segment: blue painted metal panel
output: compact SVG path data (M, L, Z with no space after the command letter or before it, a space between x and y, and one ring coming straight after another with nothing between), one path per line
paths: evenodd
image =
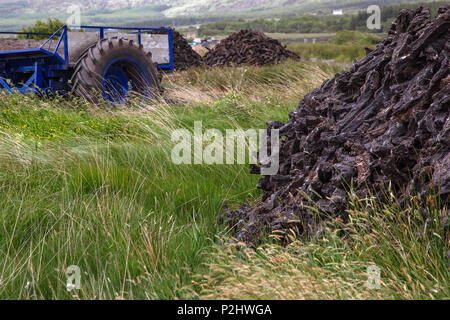
M103 39L105 35L105 30L116 30L135 31L138 35L138 43L142 45L142 39L141 37L142 33L149 32L149 33L157 31L167 32L169 42L170 62L169 64L159 65L158 66L159 69L167 69L174 70L174 66L173 43L173 28L144 28L122 27L98 26L80 26L76 28L99 30L100 35L100 39Z
M2 88L9 93L17 91L23 94L32 92L36 93L56 91L50 86L51 82L46 80L54 70L67 70L68 66L68 50L62 58L58 53L62 41L67 44L67 26L63 26L58 30L46 41L38 48L34 49L17 50L0 52L0 62L2 62L0 72L0 77L2 80L0 83L0 89ZM54 50L51 51L52 40L59 36L59 40ZM7 83L6 79L11 80L11 86ZM45 49L48 43L48 50Z
M170 59L170 65L169 69L174 70L174 61L173 44L173 30L171 29L169 29L168 33L169 41Z

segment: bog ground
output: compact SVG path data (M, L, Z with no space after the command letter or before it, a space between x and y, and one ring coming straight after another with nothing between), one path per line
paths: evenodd
M439 222L425 230L420 229L420 211L412 201L408 209L412 219L404 221L393 197L384 207L367 199L355 199L348 205L354 216L352 223L343 227L349 236L344 238L330 226L323 238L295 241L286 248L268 241L255 250L245 249L237 250L230 240L232 235L218 220L223 214L223 202L234 208L243 202L254 203L260 194L255 187L259 177L249 175L248 165L174 165L170 159L172 130L182 128L192 129L195 121L203 121L204 127L222 130L237 128L266 128L266 121L275 120L285 121L302 97L346 66L332 64L289 61L279 66L230 68L206 70L201 68L169 75L164 81L166 99L146 104L136 101L127 108L112 109L107 105L92 105L76 99L0 96L0 298L5 299L79 299L268 298L445 298L450 296L450 279L446 257L448 245L443 240ZM69 265L78 265L82 273L80 290L67 292L65 271ZM380 291L366 288L367 268L376 264L382 270ZM441 221L443 212L430 205L430 215Z

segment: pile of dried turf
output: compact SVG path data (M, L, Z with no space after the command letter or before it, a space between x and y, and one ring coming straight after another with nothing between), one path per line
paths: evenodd
M246 30L242 30L231 35L227 38L223 40L213 49L204 56L203 60L207 66L226 66L247 64L258 65L262 65L275 64L283 62L289 58L297 60L301 58L296 54L286 49L279 41L266 36L262 33Z
M20 50L34 48L38 48L46 41L44 40L25 39L11 38L0 38L0 51L5 51Z
M0 38L0 51L8 51L19 50L32 49L39 48L46 40L31 39L11 38ZM51 52L55 50L58 43L57 41L53 41L45 46L48 50L50 45ZM60 55L64 55L64 43L61 43L58 52Z
M173 44L174 60L174 64L175 70L184 70L194 66L198 66L202 64L202 59L200 55L194 51L187 41L180 33L173 29Z
M257 241L263 231L286 231L294 227L306 234L319 231L320 227L304 206L312 205L308 197L319 207L326 217L348 219L345 212L348 184L352 183L357 193L364 195L369 189L379 193L374 195L382 202L382 192L389 181L401 200L413 194L423 198L431 186L439 186L438 193L443 204L448 204L450 188L450 6L439 9L439 15L433 20L428 9L402 10L389 33L388 37L362 60L355 63L349 72L342 72L307 95L294 112L289 113L290 121L286 124L275 122L269 123L269 128L280 129L280 169L278 175L262 177L258 185L264 192L260 204L253 208L244 205L240 210L227 212L226 220L236 228L238 240L250 243ZM253 173L258 173L259 167L252 167Z

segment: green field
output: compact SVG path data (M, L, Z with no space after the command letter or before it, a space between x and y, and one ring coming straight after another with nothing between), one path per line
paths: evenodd
M287 42L287 48L299 54L299 55L305 59L320 60L332 60L336 62L341 62L348 63L353 61L362 59L366 55L365 48L374 49L378 43L383 39L377 35L363 33L355 31L339 31L334 37L329 39L327 43L317 43Z
M349 207L353 222L344 226L333 220L323 238L295 241L286 248L269 241L256 250L237 248L231 241L233 235L219 221L225 203L234 208L243 202L254 203L261 193L255 189L258 177L249 175L248 165L174 165L170 157L172 147L171 132L180 128L193 129L194 121L203 121L204 127L222 130L237 128L265 128L268 120L286 121L289 113L305 94L339 71L343 66L333 64L289 61L279 66L229 68L208 70L200 68L168 75L164 78L165 98L146 103L136 100L126 107L112 108L108 105L93 105L79 99L57 97L49 99L0 95L0 299L172 299L239 298L244 299L363 298L434 299L450 297L450 275L446 260L447 245L440 229L441 212L431 205L428 209L435 222L423 231L420 211L413 199L407 209L412 219L403 219L404 213L397 208L392 197L384 207L367 200L353 199ZM67 292L65 271L72 264L81 268L81 289ZM381 290L371 290L365 286L370 264L381 267ZM352 236L342 237L335 231L336 225Z

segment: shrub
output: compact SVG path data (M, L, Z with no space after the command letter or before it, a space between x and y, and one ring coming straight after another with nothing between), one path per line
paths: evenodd
M31 26L27 28L23 28L21 32L31 33L48 34L52 34L62 27L62 26L66 24L58 19L53 19L49 18L47 22L45 22L38 20L35 24L34 26ZM33 35L29 38L36 39L45 39L49 37L45 35L44 35ZM26 38L26 35L21 35L20 38Z

